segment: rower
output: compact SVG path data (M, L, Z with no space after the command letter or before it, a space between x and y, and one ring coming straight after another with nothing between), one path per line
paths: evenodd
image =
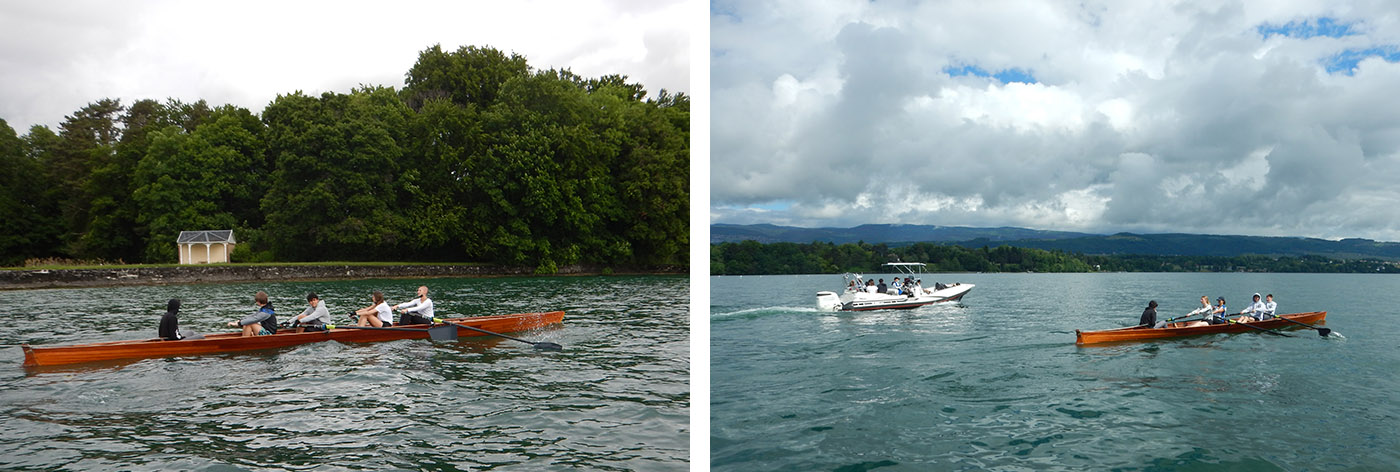
M400 310L401 316L398 325L421 324L431 324L434 316L434 310L432 300L428 298L428 288L425 286L419 286L417 293L419 298L394 306Z
M291 325L295 328L300 324L304 331L325 331L324 325L332 321L328 309L323 301L320 300L318 295L314 293L308 293L307 298L309 306L300 314L292 318Z
M1223 324L1227 322L1226 318L1227 314L1226 302L1222 295L1222 297L1217 297L1217 306L1210 312L1209 319L1209 323L1213 325L1216 324Z
M1265 307L1260 319L1265 320L1275 318L1275 314L1277 305L1272 294L1268 294L1264 303Z
M1265 303L1261 301L1259 293L1255 293L1252 298L1252 302L1250 306L1241 311L1240 314L1251 313L1260 316L1258 319L1262 320L1263 313L1266 311ZM1251 316L1245 315L1236 319L1236 322L1244 323L1256 321L1256 318Z
M265 291L257 291L254 297L256 307L254 313L238 321L229 322L227 326L236 327L242 327L242 333L244 337L275 334L277 330L277 323L274 309Z

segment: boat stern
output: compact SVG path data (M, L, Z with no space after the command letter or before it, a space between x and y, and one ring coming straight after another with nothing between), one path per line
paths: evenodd
M24 360L22 366L29 367L37 366L38 362L31 346L26 343L21 345L24 356Z
M840 311L843 305L843 304L840 298L836 293L828 291L819 291L817 294L817 305L819 310L824 311Z

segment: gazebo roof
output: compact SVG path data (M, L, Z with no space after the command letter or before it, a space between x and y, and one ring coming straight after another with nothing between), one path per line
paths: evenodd
M177 238L177 243L223 243L236 244L232 230L206 230L204 231L182 231Z

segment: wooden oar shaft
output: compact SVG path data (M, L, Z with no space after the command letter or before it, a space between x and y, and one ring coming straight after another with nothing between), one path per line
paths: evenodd
M1184 319L1178 319L1181 318L1186 318L1192 316L1188 314L1189 315L1184 315L1180 317L1167 318L1167 319L1160 322L1164 322L1169 323L1188 321ZM1141 324L1134 326L1128 328L1131 328L1145 327L1149 325L1144 324Z
M1332 330L1329 328L1322 328L1311 325L1287 318L1286 317L1276 316L1275 318L1280 319L1312 329L1317 330L1320 336L1327 336Z
M1242 322L1236 320L1230 319L1226 321L1228 323L1235 324L1244 326L1261 331L1262 332L1272 334L1279 336L1288 337L1293 337L1293 336L1268 329L1252 325L1248 323Z
M463 328L486 334L530 344L538 348L559 350L563 347L557 343L545 342L534 342L494 332L442 319L433 319L437 322L448 323Z
M388 327L357 326L353 325L325 325L330 329L354 329L377 330L392 330L403 331L426 332L431 328L410 328Z

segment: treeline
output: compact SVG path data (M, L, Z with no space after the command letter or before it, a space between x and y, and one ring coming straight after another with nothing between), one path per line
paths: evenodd
M26 259L50 257L152 263L177 261L175 239L181 230L234 229L238 241L234 261L392 260L413 261L477 261L532 266L542 274L573 263L642 264L685 263L689 232L689 97L664 91L648 99L643 86L616 75L585 79L566 70L533 70L521 56L474 45L447 52L436 46L421 51L402 89L365 85L345 93L280 95L259 113L229 105L142 100L127 106L109 98L94 102L65 118L57 131L37 125L21 136L0 119L0 213L8 218L0 232L0 265L15 265Z
M802 274L842 273L847 272L867 273L879 271L882 264L893 261L924 262L930 272L1208 272L1230 272L1241 271L1264 272L1369 273L1400 273L1400 268L1392 263L1374 260L1334 260L1319 256L1287 257L1251 256L1223 257L1193 256L1093 256L1010 246L971 248L955 245L920 243L891 247L884 244L852 243L837 245L820 241L808 244L786 243L764 244L752 241L711 244L711 275Z

